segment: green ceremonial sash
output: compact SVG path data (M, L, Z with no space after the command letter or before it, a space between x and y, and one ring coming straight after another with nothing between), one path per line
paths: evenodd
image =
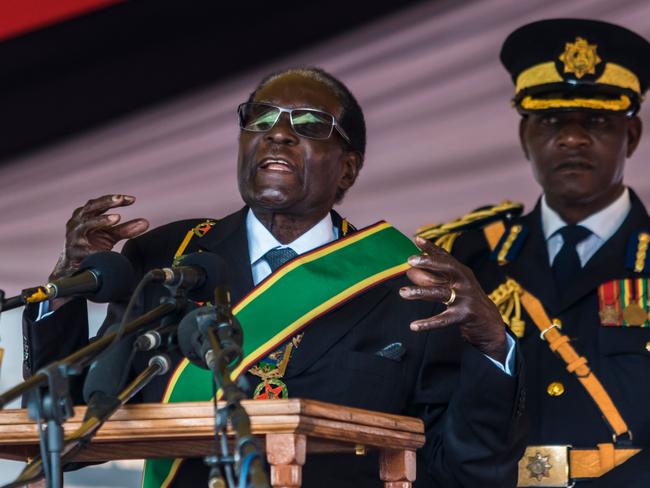
M282 266L257 286L233 308L233 313L239 321L244 332L244 359L231 375L235 379L304 328L315 319L377 284L404 273L408 269L407 258L420 252L409 238L386 222L382 221L300 256ZM212 397L212 372L198 367L183 358L171 377L161 402L209 401ZM153 459L146 461L143 476L143 488L166 488L171 484L181 463L181 459Z

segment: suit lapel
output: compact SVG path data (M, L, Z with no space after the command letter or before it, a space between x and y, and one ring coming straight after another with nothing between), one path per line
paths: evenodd
M314 363L361 321L391 290L387 285L378 285L366 291L361 295L342 305L333 311L324 315L308 326L298 348L294 350L291 360L285 373L286 378L297 376Z
M254 287L253 282L248 249L248 243L245 220L248 207L245 208L218 221L212 230L200 240L199 247L207 251L215 253L222 257L229 264L229 280L233 304L237 303Z

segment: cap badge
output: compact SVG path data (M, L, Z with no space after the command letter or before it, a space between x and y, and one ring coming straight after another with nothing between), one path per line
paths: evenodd
M578 79L582 78L585 74L595 74L595 68L597 64L601 62L601 58L596 54L597 44L589 44L587 40L577 36L574 43L567 42L565 45L565 51L559 56L559 60L564 63L564 73L573 73Z

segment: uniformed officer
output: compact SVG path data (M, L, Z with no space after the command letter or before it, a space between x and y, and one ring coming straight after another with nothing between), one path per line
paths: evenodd
M643 130L637 114L650 80L650 44L644 38L620 26L593 20L557 19L529 23L510 34L502 47L501 60L515 83L514 106L521 115L519 136L523 150L544 193L531 213L520 217L522 206L506 202L496 207L484 208L451 223L421 229L419 234L443 246L474 270L486 292L499 306L504 319L520 338L527 368L527 405L531 426L529 446L519 465L519 486L567 486L650 487L650 395L650 323L648 314L650 261L647 250L650 239L650 219L642 202L624 182L624 164L637 147Z

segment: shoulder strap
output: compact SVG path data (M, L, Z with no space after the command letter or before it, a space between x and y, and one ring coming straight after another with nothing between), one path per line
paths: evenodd
M540 337L548 343L548 347L564 361L569 372L574 374L594 401L616 437L626 433L630 434L628 427L606 390L590 368L585 357L578 354L571 344L569 337L561 333L562 324L559 319L549 319L540 301L534 296L522 289L521 296L522 304L537 327L540 331Z
M602 384L588 366L586 358L578 354L571 344L569 337L561 333L562 324L559 319L550 319L540 301L524 289L512 278L507 278L507 281L490 294L490 298L501 308L508 296L514 297L515 302L521 304L539 330L541 339L547 341L549 348L565 362L567 370L575 375L597 406L614 434L614 438L626 433L631 434L625 421ZM505 228L501 222L495 222L484 229L484 234L490 247L494 249L505 231Z

